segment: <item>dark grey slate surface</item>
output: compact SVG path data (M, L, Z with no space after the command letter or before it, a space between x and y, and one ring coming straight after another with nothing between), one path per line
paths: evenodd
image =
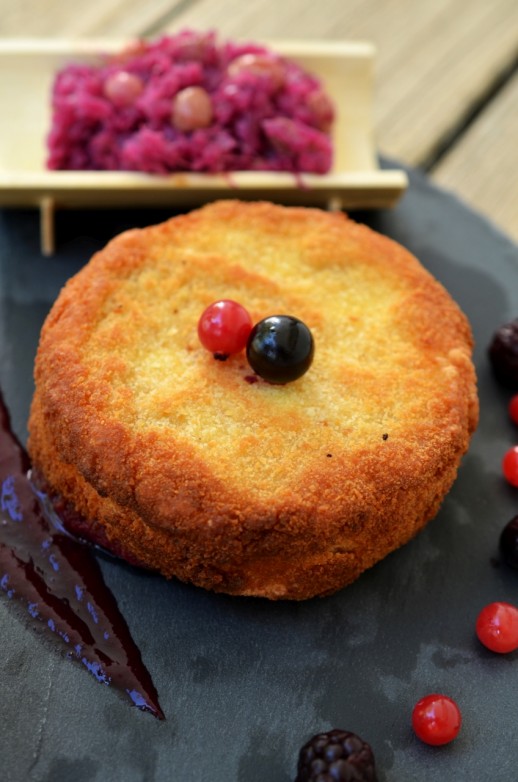
M365 574L357 583L330 598L295 604L218 596L136 571L120 563L103 559L102 567L156 683L167 719L163 724L129 706L29 630L4 597L0 601L0 779L9 782L284 782L294 779L298 748L314 733L335 726L353 730L370 742L376 755L380 782L511 781L517 779L518 653L499 657L482 648L473 634L477 611L492 600L518 601L518 574L494 563L500 529L518 510L518 491L505 486L500 470L501 455L518 437L518 430L508 421L505 406L509 395L492 380L484 352L495 327L518 314L518 249L485 221L411 171L411 187L396 210L357 216L405 245L442 281L465 310L474 327L481 400L481 423L455 485L436 519L415 540ZM34 211L0 212L0 381L18 433L24 439L32 386L32 366L40 325L61 285L110 237L126 227L160 221L170 215L164 212L61 212L57 222L59 250L53 259L43 259L38 252L38 217ZM449 746L434 749L421 744L411 733L410 714L416 699L432 691L441 691L457 699L465 720L459 738Z

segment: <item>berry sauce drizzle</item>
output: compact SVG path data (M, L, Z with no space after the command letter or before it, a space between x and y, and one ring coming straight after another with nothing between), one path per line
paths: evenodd
M24 607L32 619L59 643L67 646L67 656L78 661L101 683L118 689L139 709L149 712L159 719L164 719L155 687L113 595L105 583L98 562L89 547L79 542L54 523L53 514L47 513L45 495L37 491L30 480L30 461L27 453L12 431L9 414L0 393L0 587L7 597Z

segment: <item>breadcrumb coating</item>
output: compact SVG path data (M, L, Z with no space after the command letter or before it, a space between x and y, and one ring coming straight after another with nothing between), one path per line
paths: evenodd
M43 326L35 367L36 389L31 411L29 449L34 464L52 491L75 509L96 539L96 529L119 551L162 573L215 591L280 599L301 599L328 594L355 580L363 571L412 538L434 516L452 484L479 417L469 322L447 292L405 248L340 214L261 203L220 201L154 227L129 231L115 238L66 284ZM244 352L219 362L197 341L197 322L206 305L223 298L236 299L249 310L255 322L271 314L293 314L312 330L316 351L311 369L297 381L281 386L251 380Z

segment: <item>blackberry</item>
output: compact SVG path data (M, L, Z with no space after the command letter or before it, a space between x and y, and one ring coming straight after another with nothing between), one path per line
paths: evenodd
M518 516L515 516L504 528L501 533L499 541L500 550L502 557L507 564L514 569L518 569Z
M495 333L488 349L489 358L496 378L503 384L508 387L514 389L518 389L518 318L501 326Z
M371 747L354 733L339 729L334 729L328 732L315 735L304 745L300 751L295 782L377 782L374 758Z

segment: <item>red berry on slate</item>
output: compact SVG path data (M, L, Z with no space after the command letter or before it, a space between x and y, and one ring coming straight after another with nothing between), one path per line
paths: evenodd
M518 393L510 399L508 406L508 411L510 417L514 423L518 424Z
M509 603L501 602L494 602L484 607L478 616L476 623L476 633L481 643L493 652L505 654L518 649L518 608Z
M202 313L198 323L198 336L203 346L219 358L225 358L244 349L247 343L249 335L252 329L252 320L247 310L240 304L231 300L221 300L213 303Z
M412 715L412 727L418 738L429 745L438 746L451 742L458 735L461 725L461 713L456 703L450 697L440 694L431 694L424 697L415 705Z
M518 446L514 446L506 452L502 461L502 468L504 476L511 485L518 487Z

